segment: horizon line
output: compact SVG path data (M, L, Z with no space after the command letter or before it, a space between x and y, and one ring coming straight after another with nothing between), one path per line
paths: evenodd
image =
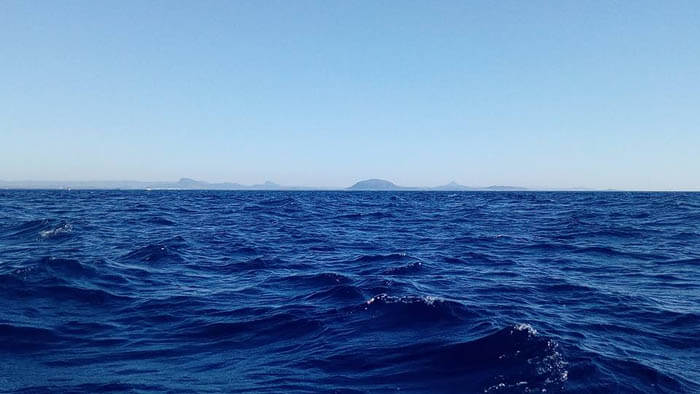
M154 190L248 191L420 191L437 191L456 192L460 191L507 192L545 192L549 191L584 192L700 192L700 187L668 189L660 188L596 188L580 186L572 187L531 187L512 185L468 186L452 181L448 183L434 186L403 186L384 179L374 178L360 180L349 186L320 186L298 185L282 185L268 180L258 184L244 184L230 181L212 182L191 178L183 177L176 181L155 181L120 179L116 180L74 180L70 181L60 180L0 180L0 189L5 190ZM364 182L376 182L385 183L380 187L356 187Z

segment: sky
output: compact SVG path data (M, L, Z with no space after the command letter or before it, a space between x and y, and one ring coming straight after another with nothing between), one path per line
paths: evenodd
M0 180L176 180L181 177L252 184L268 180L287 185L344 187L364 178L384 178L406 186L435 186L453 181L470 186L507 185L547 188L580 187L661 190L700 189L700 1L218 1L1 1L0 6Z

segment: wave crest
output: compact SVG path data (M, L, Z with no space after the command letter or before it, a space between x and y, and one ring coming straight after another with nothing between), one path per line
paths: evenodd
M371 298L362 305L354 308L358 311L368 312L373 320L382 326L397 327L408 327L418 324L455 323L473 318L478 315L459 302L431 296L405 296L397 297L381 293Z
M123 256L126 259L131 260L135 260L143 262L156 262L166 260L183 261L184 259L180 251L186 246L186 242L183 238L178 236L159 243L149 244L130 252Z

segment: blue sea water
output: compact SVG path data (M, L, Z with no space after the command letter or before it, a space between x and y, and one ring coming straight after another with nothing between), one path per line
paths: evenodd
M31 392L100 392L399 392L700 392L700 193L444 192L237 192L209 191L0 191L0 390Z

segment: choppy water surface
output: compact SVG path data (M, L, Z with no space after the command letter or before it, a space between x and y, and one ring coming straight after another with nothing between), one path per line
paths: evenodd
M8 191L0 191L0 389L12 391L217 391L302 392L330 391L387 392L592 392L697 392L700 388L700 194L667 193L389 192Z

